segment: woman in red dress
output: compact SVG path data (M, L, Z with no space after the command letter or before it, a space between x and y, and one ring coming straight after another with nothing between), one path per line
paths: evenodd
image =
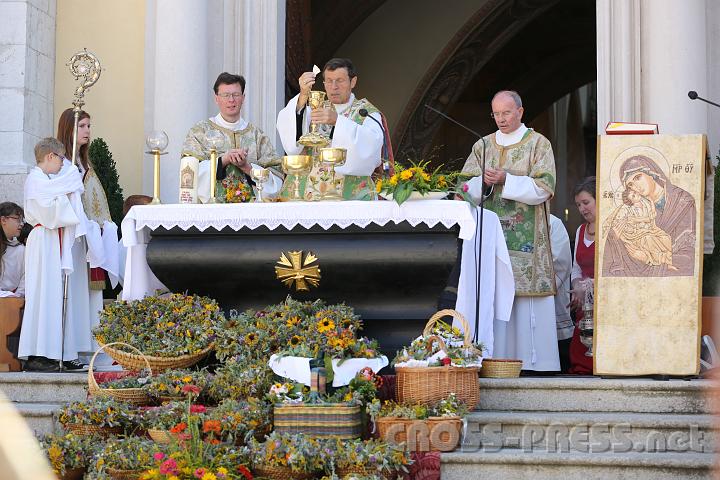
M576 313L576 323L570 346L570 359L571 367L568 373L581 374L593 374L593 357L586 355L587 347L581 343L579 324L583 317L583 307L586 289L593 287L595 261L596 203L595 199L596 189L596 178L592 176L584 179L576 186L573 192L576 206L585 221L578 229L576 233L573 268L571 274L572 289L570 309Z

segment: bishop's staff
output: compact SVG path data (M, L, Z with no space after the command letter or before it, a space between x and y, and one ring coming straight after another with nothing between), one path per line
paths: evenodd
M73 134L72 163L75 166L77 155L77 148L78 126L80 113L84 104L84 96L86 91L96 83L100 76L102 69L99 61L97 57L86 49L75 54L69 59L68 65L71 73L77 80L81 80L80 85L75 89L73 102L74 122ZM62 312L61 341L61 357L59 363L59 371L64 371L64 351L65 331L67 315L69 279L69 275L66 272L63 276L63 297Z

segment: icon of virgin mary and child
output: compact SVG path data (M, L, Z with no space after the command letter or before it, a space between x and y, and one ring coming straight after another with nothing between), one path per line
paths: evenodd
M672 184L665 174L651 158L637 154L625 160L621 166L619 174L622 185L622 203L603 221L603 235L606 239L603 261L603 275L617 277L641 277L690 276L694 274L696 239L696 215L694 199L690 193Z

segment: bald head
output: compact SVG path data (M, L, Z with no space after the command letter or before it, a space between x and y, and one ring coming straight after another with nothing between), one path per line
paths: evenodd
M522 117L524 110L522 106L522 100L517 92L509 90L504 90L496 93L491 102L492 110L492 114L498 128L503 133L508 134L513 132L519 128L522 122Z

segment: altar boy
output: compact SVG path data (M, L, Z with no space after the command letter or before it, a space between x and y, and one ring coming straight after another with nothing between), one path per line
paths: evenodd
M25 370L53 371L58 369L58 362L61 358L62 338L63 275L73 272L73 261L71 251L75 238L84 234L85 218L80 198L83 188L82 176L75 166L63 167L64 145L55 138L44 138L37 143L34 150L37 164L30 172L25 183L24 196L26 221L35 226L28 237L25 255L26 289L26 302L20 338L18 357L26 360ZM72 318L68 318L65 330L65 348L63 359L78 359L78 352L88 350L91 345L81 345L83 335L75 331ZM74 364L67 362L65 367L74 368Z

